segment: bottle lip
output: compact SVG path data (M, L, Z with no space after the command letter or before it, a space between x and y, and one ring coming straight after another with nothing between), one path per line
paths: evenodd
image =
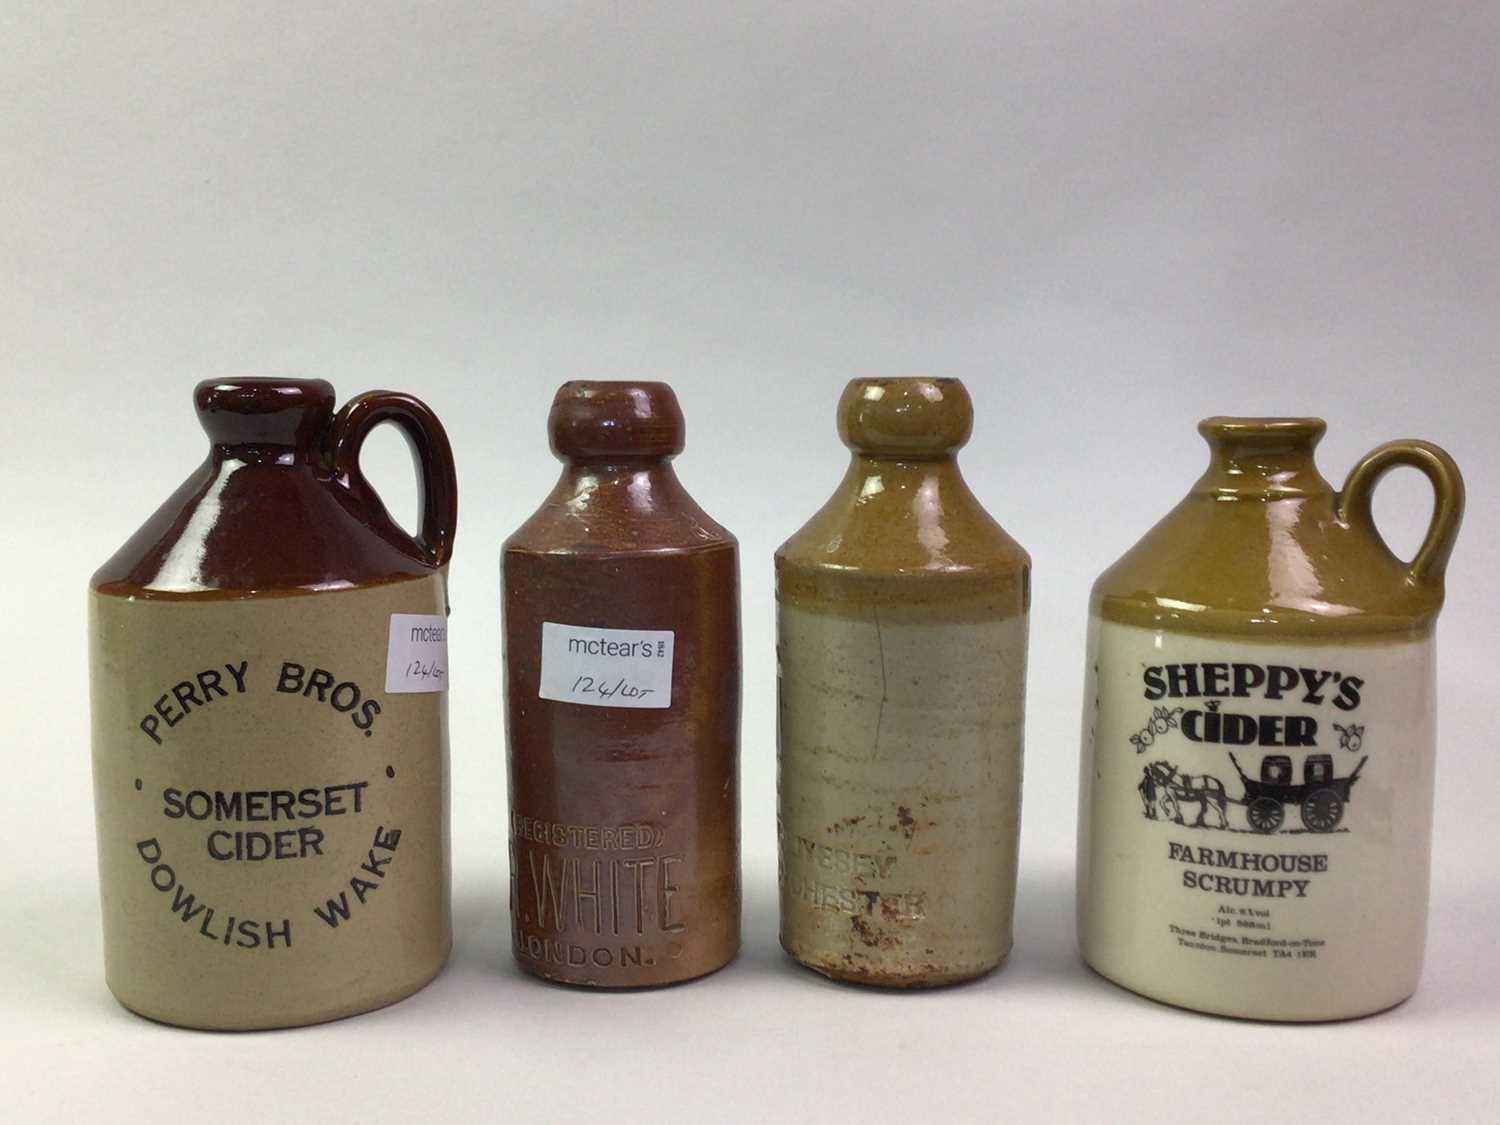
M927 396L929 392L925 388L931 387L940 392L953 388L962 388L963 384L961 378L949 376L906 375L908 376L877 376L852 378L848 384L849 388L860 388L877 387L883 390L894 388L899 390L912 389Z
M1284 440L1291 443L1316 443L1326 432L1326 422L1321 418L1309 416L1231 416L1219 415L1205 418L1198 423L1198 431L1210 443L1240 439L1257 439Z

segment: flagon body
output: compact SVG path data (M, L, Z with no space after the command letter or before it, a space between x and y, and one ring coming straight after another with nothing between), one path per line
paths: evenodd
M449 905L446 654L431 636L446 633L446 567L457 512L451 455L437 419L417 400L383 391L359 396L335 418L332 387L319 381L244 380L200 384L194 398L212 447L209 459L95 576L89 594L93 763L107 982L124 1005L155 1019L197 1027L246 1030L309 1023L368 1010L410 994L440 971L451 944ZM423 526L415 539L396 526L358 471L358 451L371 426L392 420L411 435L423 475Z
M1259 1019L1325 1020L1373 1013L1407 998L1417 986L1425 941L1435 752L1434 626L1443 598L1443 573L1460 521L1464 486L1451 458L1427 442L1393 442L1367 455L1337 494L1314 467L1312 452L1325 427L1316 419L1215 419L1199 426L1211 449L1210 467L1182 502L1097 582L1093 590L1084 714L1079 856L1079 936L1085 959L1103 975L1156 999L1209 1012ZM1370 492L1382 474L1399 463L1415 466L1431 479L1438 499L1427 538L1411 564L1394 557L1370 519Z

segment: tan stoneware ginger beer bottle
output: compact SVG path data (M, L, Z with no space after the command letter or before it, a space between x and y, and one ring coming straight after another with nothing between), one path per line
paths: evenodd
M1435 745L1434 626L1444 595L1444 572L1460 522L1465 492L1457 466L1443 450L1421 441L1392 441L1359 461L1338 493L1318 474L1312 453L1326 426L1320 419L1220 418L1198 426L1210 447L1210 466L1186 498L1098 580L1092 594L1080 814L1079 933L1084 958L1101 974L1140 993L1175 1005L1250 1019L1312 1021L1361 1016L1396 1005L1415 990L1422 961L1427 911ZM1395 557L1371 519L1371 492L1385 471L1412 465L1429 477L1437 497L1427 536L1411 562Z
M336 414L334 390L326 381L243 379L201 383L193 399L210 443L208 458L93 577L89 598L93 758L107 984L124 1005L156 1020L199 1028L252 1029L311 1023L366 1011L406 997L439 973L450 949L446 758L446 569L456 525L456 484L447 438L429 408L405 394L377 391L355 397ZM371 428L392 421L411 441L422 476L422 515L415 538L395 524L359 470L359 450Z
M947 984L984 974L999 965L1011 949L1019 819L1030 563L1026 552L989 516L967 487L954 456L972 433L972 406L964 386L954 379L857 379L846 388L838 407L838 432L853 456L844 480L824 507L776 552L779 710L779 869L782 945L794 959L833 978L874 985L912 987Z
M522 969L552 981L604 988L671 984L711 973L733 959L739 947L740 893L738 778L740 665L737 540L702 511L681 485L670 462L684 447L684 420L671 387L651 382L569 382L558 391L548 419L552 450L563 462L562 477L537 512L505 542L502 559L510 793L511 910L514 954Z

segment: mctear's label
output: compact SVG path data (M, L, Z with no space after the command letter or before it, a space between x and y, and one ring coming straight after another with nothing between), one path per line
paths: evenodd
M448 685L447 619L444 615L412 614L391 614L390 621L385 687L386 693L416 693L445 691Z
M600 628L543 622L540 698L590 706L640 708L667 708L671 705L674 634L671 630L637 630Z

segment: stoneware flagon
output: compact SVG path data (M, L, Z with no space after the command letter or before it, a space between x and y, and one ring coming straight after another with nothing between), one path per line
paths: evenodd
M1097 581L1092 594L1082 762L1079 861L1079 937L1085 959L1101 974L1148 997L1208 1012L1257 1019L1311 1021L1361 1016L1395 1005L1415 991L1422 962L1427 913L1435 744L1434 627L1444 596L1444 573L1460 522L1465 490L1453 459L1429 442L1397 441L1378 447L1356 465L1338 493L1318 473L1312 453L1326 426L1318 418L1218 418L1198 426L1210 447L1210 466L1185 499ZM1437 496L1427 535L1410 563L1395 557L1371 521L1371 492L1383 474L1403 464L1428 476Z
M821 510L776 552L779 726L778 831L782 945L795 960L836 979L892 987L933 986L973 978L997 967L1010 951L1017 860L1030 567L1028 554L984 511L959 472L955 453L970 437L973 419L970 397L957 379L856 379L838 403L839 434L853 455L844 480Z
M684 421L672 388L659 382L570 382L558 391L548 419L552 450L563 462L562 476L536 513L505 542L502 555L510 809L511 907L514 955L522 969L555 982L606 987L663 985L698 977L722 967L738 952L741 903L738 788L740 665L737 540L702 511L681 484L670 461L684 449Z
M107 984L124 1005L152 1019L199 1028L250 1029L306 1024L374 1009L415 992L439 972L450 950L447 760L446 571L456 523L456 484L449 444L433 412L411 396L379 390L355 397L336 416L333 386L318 380L242 379L201 383L193 399L210 443L208 458L93 577L89 596L93 763ZM392 519L359 470L359 450L371 428L385 421L396 424L410 441L421 475L420 531L410 536Z

